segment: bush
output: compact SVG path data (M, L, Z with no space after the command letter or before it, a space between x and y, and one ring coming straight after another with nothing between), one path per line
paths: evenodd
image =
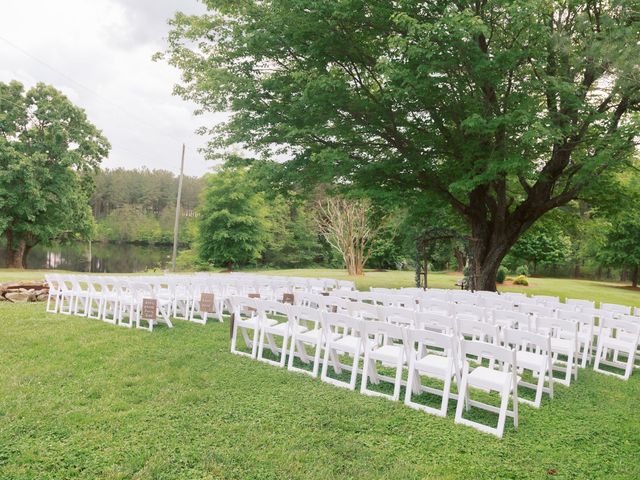
M516 275L521 276L528 276L530 273L527 265L525 264L526 265L522 265L516 268Z
M519 275L513 282L514 285L518 285L527 286L529 285L527 277L524 275Z
M505 266L500 266L497 271L496 278L497 283L501 284L504 283L506 277L508 272Z

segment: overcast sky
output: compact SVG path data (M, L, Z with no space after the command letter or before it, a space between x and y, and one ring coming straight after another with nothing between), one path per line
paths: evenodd
M206 122L216 122L216 117L193 117L194 106L172 95L172 88L179 78L179 72L163 62L154 62L150 59L155 52L163 50L168 30L167 20L178 10L188 13L202 12L205 8L195 0L2 0L2 14L0 18L0 82L17 79L29 87L40 81L54 86L63 92L76 104L85 109L91 122L101 129L112 144L111 156L103 162L103 167L142 167L167 169L177 173L179 169L181 141L187 144L185 173L192 175L202 175L210 166L196 150L205 144L205 139L195 134L195 129Z

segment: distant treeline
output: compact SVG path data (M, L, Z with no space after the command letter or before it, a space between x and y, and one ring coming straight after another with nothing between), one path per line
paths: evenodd
M102 170L95 178L95 191L90 202L97 227L95 239L100 241L153 244L167 244L172 242L176 200L179 178L170 171L141 169L129 170L120 168L111 170ZM200 193L206 183L202 177L185 176L183 180L181 208L180 243L189 244L195 239L195 213Z

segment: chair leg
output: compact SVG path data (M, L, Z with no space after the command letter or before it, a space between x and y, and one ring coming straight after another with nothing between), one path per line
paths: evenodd
M507 385L502 388L501 395L501 401L498 421L497 428L496 427L498 437L502 438L504 430L510 394L509 389Z

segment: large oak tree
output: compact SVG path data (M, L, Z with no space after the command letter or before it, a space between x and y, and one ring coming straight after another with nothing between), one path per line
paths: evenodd
M330 180L374 192L385 190L397 194L409 204L444 200L465 219L471 233L473 278L480 289L494 290L496 269L512 245L541 215L593 189L604 188L609 174L623 167L633 152L638 129L640 34L640 3L636 0L478 0L474 1L254 0L233 1L207 0L208 14L200 16L175 16L166 58L183 71L183 80L175 92L198 103L204 111L232 111L230 122L211 130L214 148L235 143L264 154L285 153L287 169L299 179Z
M39 243L47 244L57 240L90 237L94 225L89 202L93 188L93 175L103 158L107 156L110 147L108 142L97 128L88 121L85 112L54 88L40 83L27 91L20 82L0 83L0 232L6 241L7 267L26 268L26 258L31 248Z

